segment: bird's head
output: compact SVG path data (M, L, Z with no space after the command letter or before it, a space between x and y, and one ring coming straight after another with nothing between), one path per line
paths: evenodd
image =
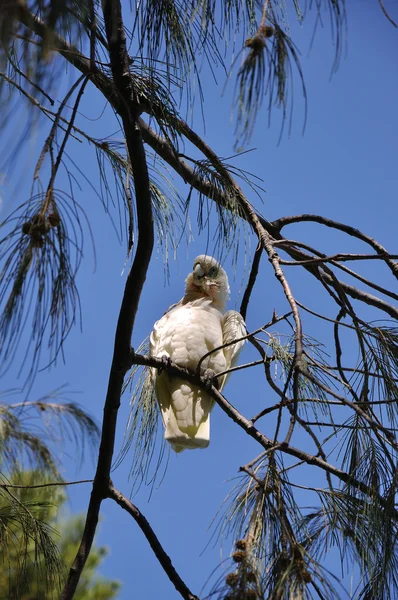
M211 298L219 309L225 309L225 304L229 297L230 290L226 273L219 263L212 257L205 255L200 255L195 259L193 267L193 272L189 274L186 280L186 294L199 293Z

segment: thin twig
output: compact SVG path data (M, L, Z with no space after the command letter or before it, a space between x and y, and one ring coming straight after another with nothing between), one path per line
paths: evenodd
M264 364L264 360L256 360L258 361L254 361L233 367L221 372L216 374L213 379L216 379L227 374L237 371ZM272 358L268 359L272 361Z
M312 264L331 262L332 265L379 292L392 298L398 301L398 295L383 287L371 281L358 273L339 263L339 260L335 260L335 257L340 257L349 256L348 260L371 259L384 260L388 258L392 259L398 257L398 255L391 255L375 254L371 255L349 254L337 254L329 257L306 243L290 240L279 240L273 243L276 246L282 246L283 249L286 244L298 247L315 254L317 258L313 257L304 260L290 261L281 261L281 264L293 266L295 265L308 266Z
M342 404L351 408L363 419L369 423L373 427L375 427L385 434L390 444L397 450L398 445L394 437L391 432L391 429L385 427L381 424L374 421L365 411L361 409L358 402L353 402L331 389L320 381L309 372L302 369L300 369L301 374L305 377L310 380L326 392L342 402Z
M65 107L67 102L76 89L85 78L82 74L77 80L71 87L63 99L57 112L52 126L49 134L46 139L42 150L36 165L33 178L34 182L37 179L44 159L47 153L51 147L58 127L58 122L62 112ZM55 180L56 171L53 170L50 182ZM69 125L68 127L69 131L70 129Z
M28 489L32 489L50 487L75 485L85 483L91 483L94 481L91 479L86 479L84 480L80 480L68 482L61 481L42 484L32 485L20 485L4 483L0 483L0 488L7 488Z
M385 8L383 1L384 0L379 0L379 3L382 10L384 14L391 24L396 28L398 28L398 26L393 20L390 16Z
M203 361L213 354L216 353L225 348L245 340L252 340L255 335L259 333L264 331L276 323L287 318L291 313L291 311L280 317L277 317L275 313L272 319L267 323L263 326L245 335L235 339L231 341L216 347L205 354L199 360L195 371L199 374Z
M9 61L13 68L18 74L29 82L29 84L42 94L48 100L53 107L54 104L54 100L35 82L30 79L27 74L18 68L18 67L12 59L9 53L8 52L7 59Z
M264 481L262 480L252 471L245 465L239 468L239 471L244 472L245 472L262 488L264 488Z
M58 170L61 163L63 154L73 126L74 121L76 117L77 111L86 86L90 78L85 77L77 96L72 112L71 118L68 124L67 129L58 152L56 161L51 173L50 179L47 188L46 196L43 205L42 212L44 213L51 202L53 197L53 187ZM53 124L54 134L58 125L58 120L56 119Z

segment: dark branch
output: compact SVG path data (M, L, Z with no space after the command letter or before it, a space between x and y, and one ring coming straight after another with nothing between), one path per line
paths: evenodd
M246 319L246 315L249 302L251 294L255 284L258 273L262 250L261 246L258 246L255 253L248 282L242 301L240 309L240 313L245 321Z
M192 593L178 574L173 565L170 558L163 548L151 526L145 517L136 506L131 503L126 497L110 483L108 491L108 497L112 499L122 508L132 516L144 534L152 549L155 555L168 577L184 600L199 600L197 596Z
M382 10L385 16L389 21L395 28L398 28L398 26L393 20L388 13L384 5L383 0L379 0L379 3Z
M134 94L129 68L129 62L121 10L120 0L104 0L103 6L113 79L117 91L118 109L121 116L134 180L138 226L138 241L132 266L127 278L116 330L113 358L104 410L101 441L96 472L81 543L63 591L61 600L71 600L74 595L80 576L89 555L97 525L102 500L107 496L114 445L117 417L130 348L131 337L139 302L151 256L154 242L153 220L149 179L145 153L142 137L137 121L139 112L138 101Z

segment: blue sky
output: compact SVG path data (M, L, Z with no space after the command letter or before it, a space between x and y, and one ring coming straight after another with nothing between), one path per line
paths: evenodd
M312 19L300 27L291 19L292 36L300 52L308 97L308 116L306 128L302 134L303 108L298 81L296 86L293 124L290 135L286 131L279 143L280 116L275 108L270 128L265 108L257 120L254 134L246 149L256 149L233 160L236 165L262 178L265 191L261 193L263 204L249 191L249 199L268 220L290 214L315 213L351 224L380 241L391 252L397 252L398 124L397 109L398 77L394 58L398 50L397 31L388 23L375 0L348 2L348 38L338 71L331 77L334 51L327 16L323 28L319 28L311 51ZM258 454L260 449L216 407L211 416L211 444L207 450L170 455L165 479L151 491L144 485L133 499L150 522L184 581L198 595L209 574L231 552L228 541L220 554L220 543L208 528L223 501L232 488L240 466ZM112 354L114 332L125 280L122 274L126 251L113 230L108 216L90 188L84 181L80 190L76 188L76 200L84 207L95 238L96 261L93 256L90 239L86 233L84 259L78 278L83 315L83 330L74 329L65 343L65 360L38 375L30 395L33 399L66 383L65 397L78 402L100 422ZM96 542L109 546L109 555L101 569L104 575L121 580L120 600L138 598L172 600L178 597L135 523L109 500L102 506L102 520ZM136 348L165 310L182 296L185 278L196 255L213 249L205 231L199 236L195 222L196 198L194 193L192 217L193 242L181 242L175 262L171 256L169 284L165 284L162 254L154 253L131 344ZM224 75L220 72L217 86L205 68L203 73L205 132L199 110L193 116L194 127L222 157L234 155L234 124L231 120L232 80L224 92ZM225 391L228 399L248 417L275 401L258 372L235 373ZM249 331L268 321L274 308L280 314L288 309L268 262L264 259L247 320ZM3 178L1 217L24 200L26 182L30 182L44 127L29 140L27 151L15 168L21 180L17 188L7 177ZM104 108L104 100L87 88L81 110L80 123L100 138L112 134L112 139L122 139L111 112ZM301 239L325 252L364 250L335 232L325 232L317 225L306 224L289 228L289 236ZM255 242L247 237L248 250L246 258L243 236L235 276L230 257L223 264L230 275L231 293L230 309L239 307ZM301 271L287 272L297 297L315 309L327 309L328 301ZM95 463L87 457L81 470L77 471L74 449L66 445L62 457L65 479L92 478ZM68 151L93 184L98 183L93 150L75 142ZM70 488L70 509L74 512L86 510L90 484ZM128 478L131 461L129 455L112 475L115 485L128 496L132 485ZM125 394L119 416L116 452L121 448L129 411L128 398ZM3 376L1 389L23 385L23 377L17 381L17 365ZM307 319L308 333L328 343L328 331ZM387 272L379 267L378 283L392 284ZM174 184L185 198L189 191L175 175ZM254 357L248 348L241 355L242 362ZM336 568L334 554L324 564ZM264 433L272 435L272 427L263 422ZM110 207L110 212L118 222L117 210ZM377 266L371 263L368 272L375 273ZM311 471L313 484L318 474ZM16 131L22 126L12 123Z

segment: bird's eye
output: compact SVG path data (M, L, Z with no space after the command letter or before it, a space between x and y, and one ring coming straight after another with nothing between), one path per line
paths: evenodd
M217 267L214 266L209 269L208 274L209 277L214 277L216 276L218 271Z

